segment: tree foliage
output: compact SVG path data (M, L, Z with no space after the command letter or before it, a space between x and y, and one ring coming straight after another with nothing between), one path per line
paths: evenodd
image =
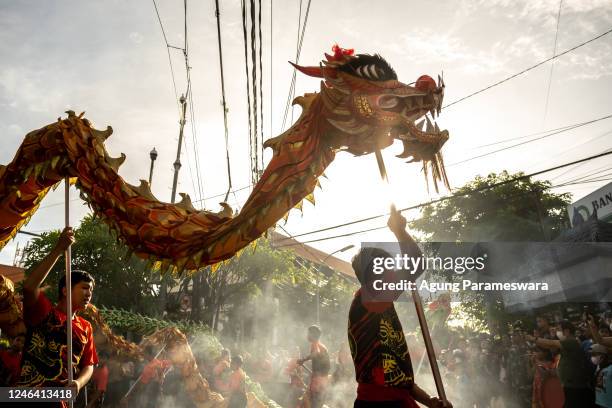
M169 295L167 311L169 318L178 319L186 317L186 313L180 309L180 301L183 296L190 296L191 304L189 318L196 321L201 321L216 328L219 315L223 309L236 303L243 303L249 299L261 295L264 287L286 277L296 277L301 271L296 267L290 254L272 249L265 238L258 240L256 246L252 248L247 248L238 256L233 257L214 271L210 267L204 268L191 276L183 278L179 281L175 288Z
M479 176L453 192L459 197L440 202L424 208L420 219L411 222L410 227L424 233L429 241L472 242L501 241L548 241L554 238L566 227L568 222L566 208L570 201L570 194L556 194L550 190L551 183L547 181L538 181L527 178L510 182L513 178L522 177L524 173L510 174L505 171L499 174L492 173L485 177ZM503 330L505 325L512 317L506 313L500 297L490 293L467 291L460 291L456 300L461 301L460 314L472 318L471 325L482 330L486 329L495 331ZM449 278L459 282L463 277L456 275Z
M523 173L511 174L505 171L499 174L492 173L485 177L478 176L472 181L454 191L459 197L443 201L424 208L421 218L411 223L411 227L426 233L429 240L436 241L459 241L468 242L491 241L547 241L559 234L567 224L566 206L570 203L570 196L566 194L556 194L550 191L551 182L547 181L538 181L527 178L514 182L507 181L524 175ZM503 182L507 183L491 188L487 187Z

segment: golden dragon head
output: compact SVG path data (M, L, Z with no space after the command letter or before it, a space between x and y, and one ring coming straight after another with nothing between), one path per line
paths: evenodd
M448 130L440 130L435 121L441 110L445 87L443 79L439 76L437 82L429 76L423 75L412 84L405 84L399 81L393 68L379 55L360 54L354 55L353 49L343 49L337 46L333 47L334 55L325 54L326 59L317 67L306 67L293 64L298 70L310 76L323 78L321 86L321 97L327 121L330 125L329 132L332 147L358 155L368 154L391 145L395 139L402 140L404 150L398 158L412 158L408 162L423 162L423 170L427 179L430 172L437 191L439 180L449 189L449 185L440 150L449 137Z

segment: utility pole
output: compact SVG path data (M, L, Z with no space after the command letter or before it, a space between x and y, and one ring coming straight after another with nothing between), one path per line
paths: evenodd
M180 101L181 107L181 112L180 127L176 159L173 164L174 168L174 173L171 198L171 203L175 204L178 178L179 171L181 167L180 157L183 140L183 136L184 126L186 122L185 118L186 114L187 102L185 95L181 95ZM167 295L168 286L167 279L163 276L161 277L160 294L160 298L163 315L166 311Z
M154 167L154 163L158 155L158 154L155 148L153 148L150 153L150 157L151 161L150 165L149 182L149 186L153 185L152 184L152 179Z
M180 99L181 108L182 108L180 123L179 140L178 139L177 154L176 159L173 165L174 167L174 175L173 182L171 199L171 203L175 203L178 178L178 174L181 167L180 159L183 137L184 126L186 122L185 118L187 105L185 95L182 95Z
M548 231L544 223L544 215L542 205L542 190L537 188L532 189L536 210L541 231L544 241L550 241L550 236Z
M19 266L18 262L19 264L18 258L20 258L20 254L21 254L19 246L19 242L17 242L16 247L13 263L13 266Z

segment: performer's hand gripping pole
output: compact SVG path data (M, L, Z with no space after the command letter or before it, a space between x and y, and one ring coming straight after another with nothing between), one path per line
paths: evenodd
M442 401L447 401L446 394L437 362L435 351L431 338L430 332L427 323L420 295L416 289L411 291L417 315L421 329L428 357L435 383L438 396ZM388 176L382 155L380 149L376 149L375 154L381 176L384 182L389 183ZM395 206L390 196L389 199L392 210L395 210Z
M73 357L72 340L72 296L71 291L72 287L71 282L71 247L68 246L65 253L65 270L66 304L67 345L66 359L67 359L66 365L68 374L68 385L71 387L74 379L72 361ZM70 186L69 177L65 177L65 226L70 227L69 208L69 192ZM70 402L70 407L74 406L72 400Z

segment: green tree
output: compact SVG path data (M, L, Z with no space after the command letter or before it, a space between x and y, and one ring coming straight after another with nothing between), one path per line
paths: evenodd
M204 315L208 317L204 322L213 322L216 330L219 315L224 305L238 303L237 300L244 300L254 296L261 295L263 290L268 283L272 284L281 279L298 276L301 272L294 263L291 254L273 249L266 239L259 239L254 249L248 248L243 251L240 256L232 257L227 264L221 266L213 273L209 267L203 277L204 281L203 286Z
M550 190L551 183L547 181L539 181L526 178L513 182L508 181L524 175L523 173L511 174L505 171L499 174L492 173L485 177L479 176L453 192L460 197L443 201L424 208L420 219L411 222L410 227L422 232L428 241L473 242L498 241L549 241L558 235L568 224L566 208L571 198L569 194L556 194ZM459 295L462 315L471 317L473 326L497 331L504 328L512 317L505 312L501 298L490 293L485 294L462 290ZM450 279L461 279L458 275ZM490 188L499 183L503 184Z
M203 269L189 278L184 279L170 292L168 318L179 320L188 317L195 321L200 321L221 332L224 340L229 345L236 341L242 345L261 346L269 344L274 330L291 331L289 327L299 330L298 339L303 337L301 331L316 321L316 303L317 283L319 283L321 324L332 329L338 328L338 319L345 320L355 285L331 270L298 258L292 251L272 248L267 240L263 238L257 241L256 249L246 248L240 256L234 257L213 272L210 267ZM191 295L191 312L181 312L178 303L184 295Z
M421 218L411 223L411 227L424 232L430 241L458 241L467 242L490 241L547 241L559 234L567 224L566 206L570 203L570 194L556 194L550 191L551 182L547 181L538 181L527 178L514 182L507 182L512 179L524 175L523 173L511 174L505 171L499 174L492 173L485 177L477 176L474 180L455 190L454 194L462 196L428 206L423 209ZM488 187L501 182L507 183L492 188Z
M93 298L93 303L99 306L129 310L141 313L150 314L155 308L156 295L154 289L157 278L145 269L144 262L134 256L127 257L127 248L116 240L110 233L108 227L100 220L91 216L86 216L75 230L75 242L72 247L72 268L88 271L93 275L96 281ZM24 256L24 262L26 269L26 274L48 254L56 243L60 230L42 234L42 237L33 239ZM50 288L45 292L51 300L56 301L58 280L64 278L65 262L63 256L55 265L44 284Z

